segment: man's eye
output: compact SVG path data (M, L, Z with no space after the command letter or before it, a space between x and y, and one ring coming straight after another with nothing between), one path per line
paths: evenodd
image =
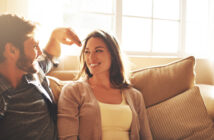
M39 43L35 43L33 46L33 48L37 48L39 45Z

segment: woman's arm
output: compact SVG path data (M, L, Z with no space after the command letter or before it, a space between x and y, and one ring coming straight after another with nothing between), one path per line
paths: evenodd
M148 119L147 115L147 111L145 105L142 93L139 92L139 97L137 98L138 102L138 107L139 107L138 111L138 115L140 124L140 139L143 140L152 140L152 136L150 128Z
M76 87L71 84L64 86L61 93L61 94L59 98L58 105L58 127L59 139L62 140L77 140L79 131L79 109L80 97L77 95L79 95L77 92Z

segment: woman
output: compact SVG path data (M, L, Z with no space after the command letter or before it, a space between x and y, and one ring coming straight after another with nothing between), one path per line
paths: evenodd
M83 65L80 76L85 75L85 80L76 81L65 86L62 91L58 105L58 128L60 140L112 140L148 140L152 139L143 98L140 92L129 85L125 77L124 68L121 57L119 46L115 38L102 30L96 30L88 35L85 41L80 57L83 63Z

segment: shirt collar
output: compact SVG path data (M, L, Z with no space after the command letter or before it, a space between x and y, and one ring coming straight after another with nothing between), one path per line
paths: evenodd
M51 102L52 102L52 100L50 96L46 90L45 90L41 84L44 79L42 77L44 76L37 74L39 73L34 73L36 74L27 74L23 76L21 80L21 84L27 83L28 85L31 84L35 85L36 87L41 93L42 94ZM10 83L4 76L0 75L0 95L4 92L10 89L13 89L12 85Z
M40 84L39 77L38 79L35 73L35 75L33 74L27 74L23 76L21 80L23 80L20 82L27 82L25 83L36 85L36 86ZM1 94L6 91L10 89L13 89L12 85L10 83L4 76L0 74L0 94Z
M3 76L0 74L0 94L1 94L7 90L11 89L12 87L12 86L8 80Z

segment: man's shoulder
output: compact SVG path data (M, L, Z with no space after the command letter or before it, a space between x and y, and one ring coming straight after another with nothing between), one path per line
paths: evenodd
M7 106L7 105L4 98L2 93L0 93L0 121L2 119L5 113Z
M0 74L0 96L2 93L3 92L11 88L12 88L12 87L8 80Z

